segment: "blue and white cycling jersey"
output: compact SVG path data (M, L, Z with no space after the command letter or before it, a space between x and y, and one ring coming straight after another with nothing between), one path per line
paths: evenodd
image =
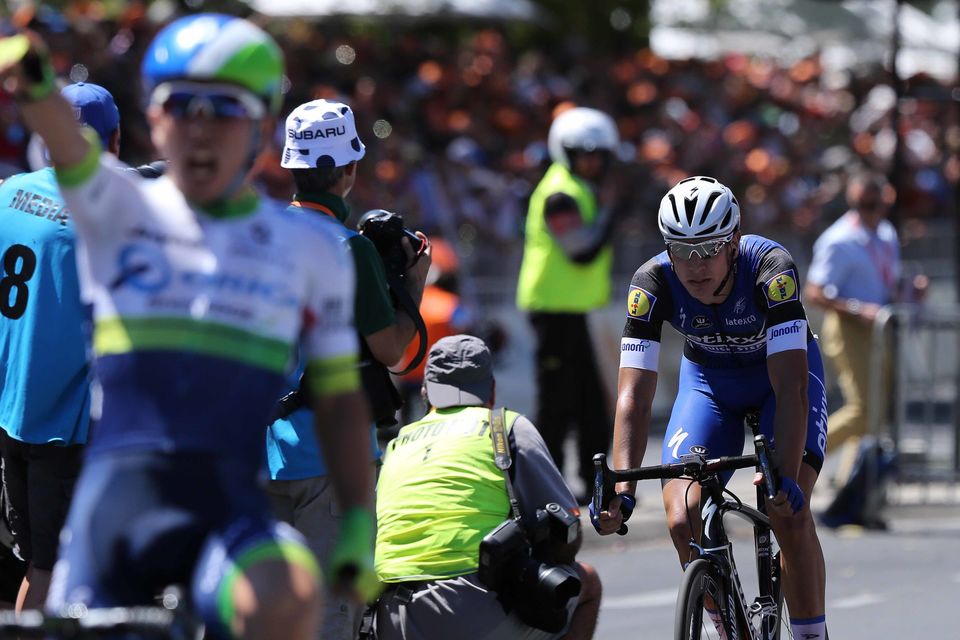
M207 452L236 460L255 473L261 462L265 424L300 348L312 390L318 394L359 390L357 338L353 326L354 266L341 240L313 216L294 216L275 203L250 198L230 212L216 215L194 208L167 177L147 181L119 168L111 157L93 159L58 176L63 196L73 213L78 237L78 268L82 297L93 304L93 345L97 380L103 389L102 411L88 448L89 455L118 450L177 452Z
M808 365L808 426L804 460L819 471L826 447L826 402L820 353L808 325L800 294L799 274L790 254L778 243L756 235L746 235L741 238L730 295L720 304L703 304L690 295L675 274L666 251L645 262L634 274L627 296L627 318L621 342L621 367L657 371L663 322L668 322L686 339L678 392L664 442L663 462L674 462L696 444L707 448L710 455L737 455L743 447L743 418L748 409L761 409L761 430L773 442L774 394L767 374L766 359L771 355L790 350L806 350Z
M621 348L621 366L656 370L662 323L667 322L686 338L684 356L693 362L712 368L746 367L765 362L767 355L790 349L805 349L808 341L812 338L801 301L798 272L789 253L776 242L754 235L745 235L741 239L730 295L721 304L703 304L690 295L675 274L666 250L640 267L634 274L628 294L626 323Z
M71 445L85 442L89 423L90 397L85 335L86 313L81 303L76 268L74 227L68 210L61 197L52 168L11 176L0 185L0 359L0 426L13 438L31 444L57 443Z

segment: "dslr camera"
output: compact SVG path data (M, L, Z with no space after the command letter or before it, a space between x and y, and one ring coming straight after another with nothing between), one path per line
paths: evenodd
M556 503L549 503L542 509L537 509L534 521L526 528L516 520L509 518L484 537L479 546L479 579L484 586L496 592L508 611L514 610L526 624L545 631L555 633L563 629L567 623L568 613L566 608L569 600L580 593L581 582L576 571L565 565L554 564L543 559L550 557L550 547L555 544L572 544L580 533L580 520Z
M373 209L365 213L359 220L357 224L358 231L372 242L381 258L388 274L393 274L402 278L412 265L404 248L404 242L417 254L422 245L422 239L405 226L402 215L381 209Z

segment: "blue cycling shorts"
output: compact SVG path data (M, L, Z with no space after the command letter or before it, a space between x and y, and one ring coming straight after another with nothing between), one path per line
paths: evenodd
M318 574L316 560L293 528L273 520L265 496L248 470L237 471L230 461L207 454L113 453L87 458L77 483L73 501L61 539L61 547L46 605L54 612L69 604L81 603L89 607L149 605L164 587L175 584L191 588L193 610L204 620L210 638L230 638L228 629L233 617L232 589L243 572L257 562L279 560L299 564Z
M752 367L738 368L706 368L684 358L681 363L678 393L665 434L661 457L662 464L675 463L694 446L706 447L708 458L742 455L746 436L743 418L751 409L760 409L760 429L774 447L773 423L775 411L775 396L769 380L766 363ZM805 447L803 461L819 473L824 460L827 438L827 410L822 359L816 340L811 340L807 347L808 373L808 400L809 406ZM733 473L729 472L722 478L725 483Z

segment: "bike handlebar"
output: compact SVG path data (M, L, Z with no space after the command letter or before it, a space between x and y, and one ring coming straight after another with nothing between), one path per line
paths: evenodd
M120 607L96 609L83 608L79 611L68 611L60 615L48 614L34 610L24 611L18 614L12 611L0 611L0 636L9 633L27 637L84 638L101 637L98 633L111 632L132 632L159 637L168 637L158 635L169 633L182 620L182 616L175 611L159 607Z
M605 454L596 454L593 458L595 473L593 499L593 507L596 513L606 510L610 502L616 494L615 487L617 482L657 479L689 478L697 482L715 474L750 467L759 468L764 478L764 488L768 498L772 500L780 488L779 474L771 454L771 448L762 434L754 435L755 454L707 459L703 455L693 454L683 457L681 462L618 470L608 468ZM616 533L624 536L629 529L623 523Z

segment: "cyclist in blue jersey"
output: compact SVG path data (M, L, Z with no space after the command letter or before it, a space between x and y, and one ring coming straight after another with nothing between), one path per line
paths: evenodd
M781 551L784 586L794 638L826 638L824 560L808 502L824 459L827 430L823 369L819 349L808 325L798 289L798 271L789 253L777 243L756 235L741 235L739 206L731 191L712 177L691 177L678 182L661 201L657 222L668 249L638 268L627 293L627 318L622 340L613 454L615 467L639 467L646 448L657 376L662 323L670 323L685 339L678 393L664 437L661 460L670 464L691 451L715 457L741 454L744 443L743 420L748 409L761 409L761 430L774 444L782 477L778 495L767 505ZM663 496L670 533L683 565L693 559L689 543L690 523L699 523L699 485L681 479L664 483ZM591 515L596 529L605 536L616 531L633 510L635 483L621 483L607 511Z
M83 296L93 307L93 349L98 390L94 404L95 424L68 518L47 604L52 609L75 603L95 607L149 603L157 590L169 583L188 584L210 638L312 639L318 622L318 567L297 532L274 521L256 480L262 458L264 426L299 349L306 366L304 387L344 516L329 571L359 598L370 599L379 588L372 570L372 486L366 470L370 448L367 408L358 383L356 338L352 323L354 273L343 243L323 225L258 198L246 175L271 131L282 99L283 57L271 37L247 20L216 14L196 14L172 22L157 34L143 58L152 141L168 162L166 175L146 181L100 153L100 142L75 124L71 107L51 90L54 78L41 40L31 33L0 40L0 77L17 98L23 121L46 140L63 197L70 208L79 241L78 268Z
M59 536L67 513L89 426L89 373L83 327L86 314L81 303L76 270L73 227L68 210L61 197L52 168L10 176L0 186L0 257L4 268L0 286L0 348L5 356L0 360L0 452L3 458L3 489L8 500L4 516L10 524L18 555L29 564L17 598L17 610L43 606L56 556ZM116 156L119 152L119 113L110 92L96 84L78 83L61 90L80 120L95 130L105 150Z

